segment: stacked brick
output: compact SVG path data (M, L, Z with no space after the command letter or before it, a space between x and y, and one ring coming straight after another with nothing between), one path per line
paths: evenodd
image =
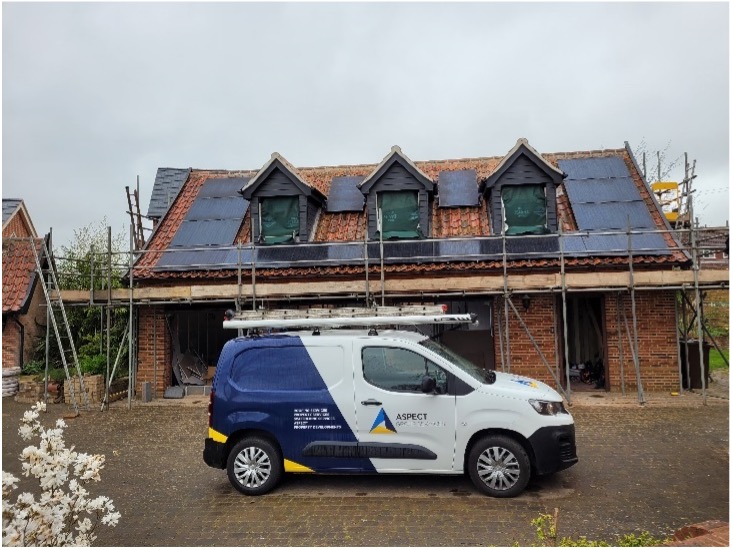
M104 377L100 375L83 376L84 387L89 404L96 404L101 403L104 395ZM77 376L70 380L72 381L67 380L64 384L64 398L66 403L73 403L71 392L72 386L77 404L81 404L86 403L81 392L80 382Z

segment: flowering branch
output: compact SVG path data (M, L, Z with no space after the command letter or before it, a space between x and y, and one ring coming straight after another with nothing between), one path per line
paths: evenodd
M104 466L105 456L75 452L73 446L67 449L63 435L66 424L62 419L57 420L54 428L45 429L38 420L40 412L45 412L46 405L40 402L24 413L18 433L25 442L37 436L40 440L38 447L30 445L21 452L22 476L36 478L42 491L38 501L31 492L24 492L18 495L15 502L11 502L11 497L20 479L2 470L2 545L7 546L89 546L97 538L95 531L99 524L111 527L116 526L121 515L116 511L111 499L102 495L92 499L85 485L92 481L101 481L100 471Z

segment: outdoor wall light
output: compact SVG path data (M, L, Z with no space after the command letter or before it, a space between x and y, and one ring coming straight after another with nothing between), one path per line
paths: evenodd
M521 299L522 305L525 311L525 313L529 309L531 301L530 297L527 293L521 297Z

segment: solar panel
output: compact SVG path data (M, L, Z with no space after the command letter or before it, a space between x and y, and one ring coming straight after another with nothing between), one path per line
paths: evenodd
M364 209L365 198L359 189L358 184L362 181L363 177L336 177L332 180L327 201L327 212L360 212Z
M595 179L593 180L623 177L629 177L630 173L623 159L617 156L610 156L606 157L596 157L577 159L564 159L558 160L558 165L561 170L567 174L567 179Z
M230 245L233 243L242 221L241 217L236 219L212 220L207 219L201 220L184 220L181 224L172 241L170 248L181 247L220 246Z
M527 255L527 259L546 256L545 255L553 256L559 252L559 243L557 235L549 235L541 237L515 237L507 238L506 245L506 253L512 255L514 259L519 259L515 256Z
M657 229L646 205L643 201L632 201L630 202L584 203L571 204L579 230L602 231L627 229L629 225L633 229Z
M594 203L642 200L639 191L631 177L607 178L601 182L594 180L566 180L564 183L568 198L574 203L592 202Z
M477 256L481 254L481 249L480 242L475 239L454 239L450 240L440 241L438 244L438 249L440 257L449 257L460 258L464 257Z
M207 220L237 218L241 221L247 209L249 202L240 196L234 196L230 197L199 197L190 208L185 219L190 221L197 220Z
M479 203L479 196L477 180L477 175L475 170L458 170L456 171L444 171L440 172L438 180L438 197L439 207L466 207L477 206Z
M239 197L241 201L241 196L239 192L244 185L248 182L250 178L208 178L203 184L196 198L215 197Z

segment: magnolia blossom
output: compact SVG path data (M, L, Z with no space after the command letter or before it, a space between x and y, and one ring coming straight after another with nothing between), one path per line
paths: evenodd
M25 442L35 437L39 438L38 446L29 445L21 453L21 475L38 479L41 493L37 501L34 493L22 492L13 503L11 497L20 479L2 470L2 545L7 546L89 546L97 537L94 531L98 525L113 527L119 522L120 514L115 509L112 500L104 496L90 498L89 492L84 486L90 482L101 480L100 471L104 466L105 456L75 452L73 447L67 449L63 436L66 424L62 419L57 420L54 428L44 429L38 420L40 412L47 410L45 404L39 402L23 415L18 433Z

